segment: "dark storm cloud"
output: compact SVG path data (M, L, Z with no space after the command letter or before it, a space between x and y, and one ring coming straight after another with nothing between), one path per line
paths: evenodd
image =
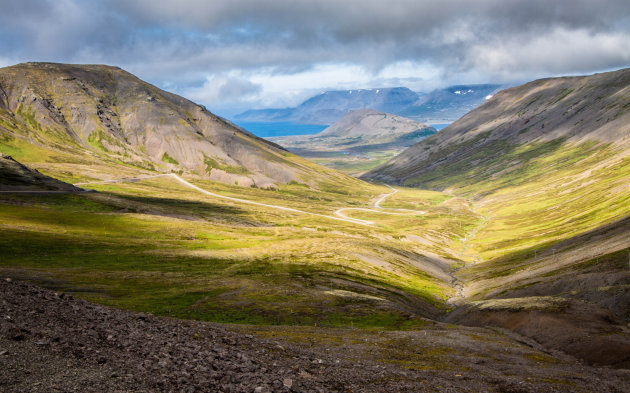
M594 1L590 0L453 0L428 1L408 0L310 0L306 1L254 0L188 0L170 1L148 0L96 0L87 2L76 0L19 0L3 4L3 12L0 16L0 63L35 60L116 64L156 83L194 89L211 79L232 81L224 86L236 86L234 92L252 97L256 84L246 81L246 73L296 74L320 64L359 65L379 79L378 72L393 64L408 62L429 65L437 70L444 82L468 78L491 81L517 81L555 74L582 73L626 66L630 63L630 2L623 0ZM227 76L235 70L243 71L237 76Z

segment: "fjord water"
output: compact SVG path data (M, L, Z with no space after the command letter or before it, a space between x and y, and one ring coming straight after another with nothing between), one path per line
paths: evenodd
M328 125L301 124L290 122L261 122L239 121L235 121L234 123L259 137L274 137L279 136L302 135L316 134L322 131L328 127Z
M275 137L297 135L310 135L319 133L328 127L328 125L308 124L304 124L289 122L263 122L241 121L233 121L233 123L243 128L257 136L262 138L271 137ZM435 124L429 124L437 130L441 130L452 123L437 123Z
M450 125L452 123L428 123L428 125L434 128L439 131L440 130Z

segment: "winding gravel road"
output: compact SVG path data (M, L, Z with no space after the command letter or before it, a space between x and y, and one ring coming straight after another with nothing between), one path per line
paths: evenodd
M405 216L412 215L425 214L425 212L416 210L394 208L390 208L382 207L381 203L391 196L397 193L399 190L392 187L388 185L384 185L392 190L392 192L385 194L381 195L374 203L374 208L342 208L335 211L334 214L342 218L347 219L358 220L358 219L349 217L342 213L345 211L366 211L374 213ZM368 223L375 224L370 221L360 220ZM386 209L391 211L383 211Z
M380 196L378 200L374 202L374 208L343 208L339 209L334 212L335 216L309 212L288 207L257 202L245 199L226 196L208 191L189 182L177 175L172 174L164 174L130 178L92 182L79 183L73 184L76 186L84 186L94 184L103 184L112 183L131 182L162 177L169 177L174 179L183 185L206 195L227 200L285 211L301 214L306 214L360 225L369 226L376 224L372 221L354 218L346 216L343 212L352 210L357 211L365 211L382 214L407 216L412 215L425 214L424 211L411 210L407 209L387 208L381 207L381 203L391 196L398 192L398 190L388 185L392 192ZM391 211L383 211L386 209Z
M73 185L78 186L83 186L93 184L122 183L120 182L132 182L136 181L162 177L171 177L183 185L206 195L235 202L248 204L270 208L295 213L311 215L360 225L371 226L375 224L371 221L342 216L338 217L316 213L309 212L297 209L276 205L262 203L240 198L226 196L214 193L201 188L189 182L175 174L161 174L159 175L155 175L143 177L127 178L123 179L102 181L97 182L77 183Z

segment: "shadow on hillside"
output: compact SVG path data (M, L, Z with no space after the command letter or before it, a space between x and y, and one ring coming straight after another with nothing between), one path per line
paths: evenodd
M210 215L214 216L219 215L242 215L248 212L238 207L206 202L194 201L171 198L151 197L110 194L110 195L139 203L148 207L164 209L164 213L179 214ZM151 212L146 213L151 215Z

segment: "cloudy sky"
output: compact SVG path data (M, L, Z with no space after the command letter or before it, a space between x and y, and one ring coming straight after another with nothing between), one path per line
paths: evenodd
M0 0L0 67L30 60L76 63L103 63L119 66L156 85L204 104L210 109L226 115L246 108L295 105L308 96L330 89L406 86L420 92L459 83L518 83L545 76L591 73L630 66L630 0L161 0Z

